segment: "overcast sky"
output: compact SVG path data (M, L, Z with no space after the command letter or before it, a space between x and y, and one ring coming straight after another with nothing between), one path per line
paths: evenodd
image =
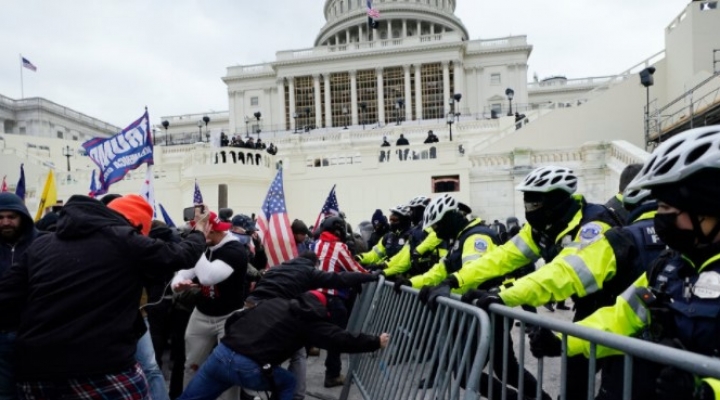
M221 80L228 66L274 61L276 51L311 47L318 32L324 24L323 0L4 0L0 14L0 94L16 99L21 98L19 56L20 52L38 68L37 72L23 70L25 97L42 97L118 126L124 127L140 116L147 104L154 123L162 116L228 110L227 88ZM687 0L513 0L459 0L456 14L465 24L473 39L525 34L534 49L529 61L529 80L535 72L540 78L561 74L571 78L617 74L664 48L664 29L687 5Z

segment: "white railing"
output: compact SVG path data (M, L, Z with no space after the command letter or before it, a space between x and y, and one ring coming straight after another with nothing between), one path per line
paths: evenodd
M528 91L542 91L543 89L554 90L560 87L575 87L579 88L595 86L610 82L615 76L605 76L603 77L593 77L577 79L560 79L562 78L551 79L544 81L528 83Z

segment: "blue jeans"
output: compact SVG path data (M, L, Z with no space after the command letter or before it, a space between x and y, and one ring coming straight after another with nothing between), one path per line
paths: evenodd
M17 399L17 391L15 382L13 361L12 360L14 349L14 344L16 335L15 332L2 332L0 335L0 400L13 400Z
M259 391L267 391L272 389L264 376L260 366L249 358L234 352L220 342L200 368L178 400L212 400L217 398L226 390L234 386L239 386L245 389ZM295 379L290 372L280 367L273 367L273 379L275 383L275 400L292 400L295 387Z
M138 341L135 357L147 379L151 396L153 400L170 400L168 392L166 388L164 376L156 361L154 349L149 330Z

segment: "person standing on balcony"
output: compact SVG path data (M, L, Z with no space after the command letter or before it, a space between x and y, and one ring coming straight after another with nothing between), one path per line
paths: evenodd
M409 141L405 138L403 134L401 134L396 142L396 146L406 146L410 145ZM409 152L409 149L398 149L398 153L400 160L406 160L408 156Z

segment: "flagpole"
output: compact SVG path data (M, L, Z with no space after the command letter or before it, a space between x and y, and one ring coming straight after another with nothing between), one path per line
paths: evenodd
M23 71L22 54L19 54L20 58L19 60L20 62L21 81L21 100L24 99L24 92L23 75Z

